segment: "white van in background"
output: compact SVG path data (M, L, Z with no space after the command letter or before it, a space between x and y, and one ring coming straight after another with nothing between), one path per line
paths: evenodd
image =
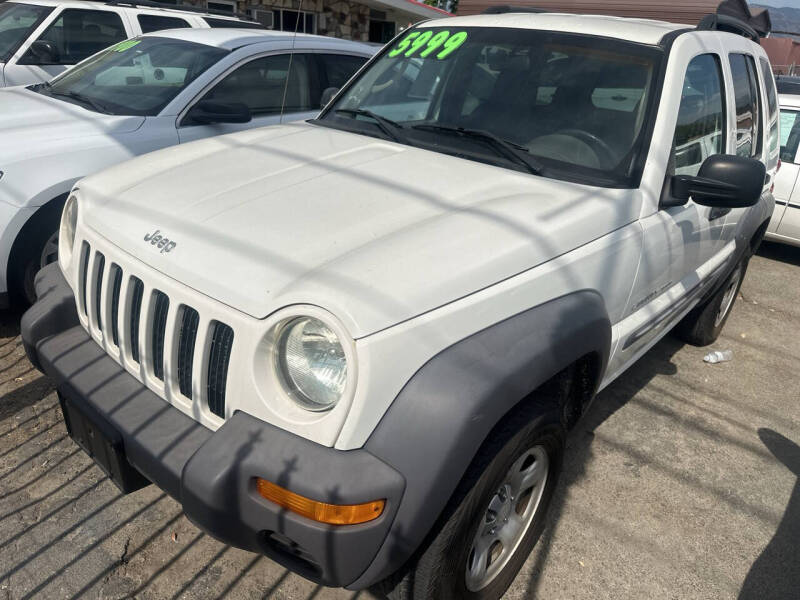
M189 6L173 7L152 2L95 2L76 0L15 0L0 3L0 87L32 84L46 81L73 65L114 44L142 34L166 29L222 27L249 28L264 28L261 24L229 15L218 15Z

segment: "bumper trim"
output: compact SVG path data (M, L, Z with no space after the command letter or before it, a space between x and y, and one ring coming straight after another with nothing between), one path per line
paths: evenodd
M322 446L238 411L214 433L153 393L110 358L77 322L74 298L57 265L50 266L37 279L38 302L23 316L22 333L26 351L37 367L54 380L59 392L77 406L103 419L121 436L126 458L140 472L182 504L186 516L211 535L233 546L264 554L304 576L327 585L345 586L353 582L366 570L389 532L405 488L405 479L397 471L364 449L343 451ZM261 497L255 487L255 477L262 477L303 496L334 504L356 504L386 497L384 514L372 521L357 525L336 526L321 524L296 515Z

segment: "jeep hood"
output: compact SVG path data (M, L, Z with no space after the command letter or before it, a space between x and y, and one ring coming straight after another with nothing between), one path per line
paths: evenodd
M36 93L23 87L0 88L0 157L3 161L0 168L10 162L50 153L54 146L60 146L63 141L125 133L139 129L145 117L107 115L91 111L75 104Z
M637 191L604 189L557 181L311 124L298 123L218 137L148 154L79 182L83 223L144 263L210 297L260 319L288 304L306 303L322 306L340 316L357 339L448 303L524 271L604 235L638 218ZM168 253L143 238L156 230L176 244Z

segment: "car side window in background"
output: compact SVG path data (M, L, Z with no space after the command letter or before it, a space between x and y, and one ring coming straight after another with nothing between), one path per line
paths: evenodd
M285 94L285 113L313 110L319 107L319 102L313 105L309 85L309 55L295 54L291 62L291 72L289 73L290 54L279 54L253 60L238 68L229 74L206 95L204 99L225 103L245 103L253 116L276 114L280 113ZM287 73L289 78L287 86Z
M778 120L778 105L777 92L769 61L764 58L759 59L767 101L768 119L768 153L770 160L770 167L776 166L772 163L773 157L777 156L779 145Z
M782 161L793 163L797 162L795 159L800 143L800 112L789 110L780 110L780 157Z
M366 61L366 58L357 56L330 54L318 54L317 56L321 63L323 72L323 87L332 87L341 88Z
M70 65L75 64L116 43L124 40L128 37L120 17L117 13L109 11L74 9L65 9L45 31L37 41L49 42L52 55L50 60L45 64L55 64ZM40 64L30 50L25 57L25 64Z
M188 28L192 26L184 19L157 15L140 14L137 18L143 34L169 29Z
M6 61L15 53L24 42L30 33L52 12L53 8L33 5L9 3L0 3L0 61Z
M729 58L733 79L736 110L736 155L748 157L756 156L760 151L759 120L759 101L754 72L754 64L751 57L740 54L731 54Z
M726 126L723 89L723 79L720 62L716 55L706 54L695 57L690 63L685 76L674 140L673 153L673 169L676 174L696 176L704 160L714 154L725 153L725 130Z

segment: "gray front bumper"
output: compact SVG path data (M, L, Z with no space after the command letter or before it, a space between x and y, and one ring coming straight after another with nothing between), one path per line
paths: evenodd
M127 461L146 477L176 499L190 519L213 536L230 545L266 555L307 578L329 585L344 586L354 583L369 566L388 534L405 489L404 476L366 450L341 451L324 447L238 411L214 433L158 397L111 359L79 324L73 295L57 265L51 265L38 274L36 285L39 299L22 318L22 339L27 353L34 365L55 381L60 394L73 404L101 419L121 436ZM354 504L386 498L386 507L379 519L359 525L331 527L291 513L262 498L255 490L255 477L260 477L307 497L335 504Z

